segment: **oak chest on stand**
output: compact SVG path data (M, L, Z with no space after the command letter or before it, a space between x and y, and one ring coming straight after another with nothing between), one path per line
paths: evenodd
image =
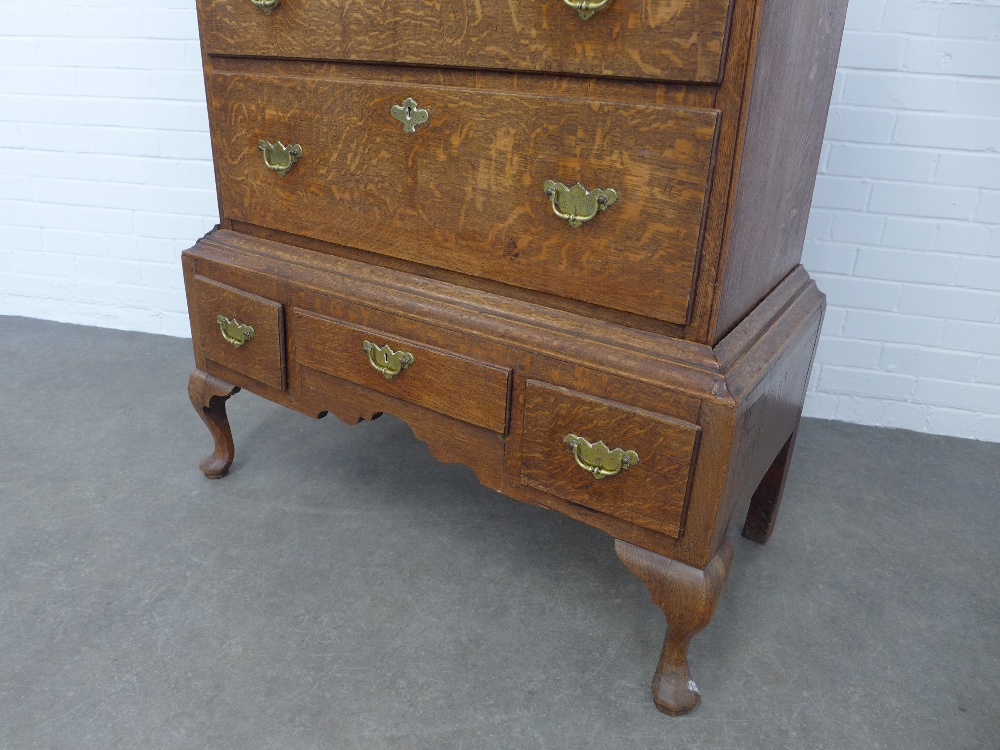
M191 400L214 436L215 451L201 466L208 477L223 477L234 459L225 401L241 387L315 418L330 412L351 424L387 412L403 418L440 459L469 465L483 484L523 501L550 508L610 533L621 561L645 582L669 625L652 686L656 706L671 715L690 711L700 699L685 656L692 637L708 624L732 561L732 530L763 544L774 526L825 302L799 263L846 9L846 0L512 0L508 2L349 0L197 0L222 224L183 258L197 367L190 379Z

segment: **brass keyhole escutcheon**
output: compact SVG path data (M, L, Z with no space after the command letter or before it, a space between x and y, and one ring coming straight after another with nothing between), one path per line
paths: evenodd
M391 109L391 113L392 117L404 125L404 132L409 133L414 133L417 126L428 122L429 118L429 110L419 108L417 102L412 98L407 98L399 105L394 105Z
M583 469L599 480L616 475L639 463L639 456L635 451L618 448L611 450L602 440L592 444L586 439L570 433L564 438L563 443L569 446L572 451L576 463Z

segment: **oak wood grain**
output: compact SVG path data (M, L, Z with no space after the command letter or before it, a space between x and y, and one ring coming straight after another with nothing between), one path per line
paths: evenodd
M232 434L226 411L226 402L228 398L238 392L240 388L196 368L189 376L188 395L197 413L209 430L214 442L214 451L200 463L200 469L209 479L217 479L226 476L234 460L235 450Z
M716 154L716 170L712 186L694 297L692 301L690 321L683 334L685 338L693 341L710 342L712 325L716 308L719 303L718 285L728 240L728 229L732 206L732 177L739 160L746 119L745 114L750 87L752 62L756 53L754 43L758 6L763 5L764 0L741 0L734 3L723 75L720 84L713 88L715 99L712 106L720 112L719 143Z
M438 280L317 253L220 229L199 242L196 252L186 254L189 263L197 263L198 273L218 279L226 278L244 288L262 289L273 299L282 299L279 289L296 290L298 306L368 325L350 316L382 304L397 314L405 311L405 317L451 331L465 331L497 344L536 352L557 361L616 375L638 386L669 386L682 393L725 392L725 384L713 351L705 345L635 329L499 295L461 287ZM352 305L332 304L331 299L350 301ZM463 341L460 337L452 339L452 349Z
M299 77L367 81L391 80L401 84L420 84L455 88L555 96L586 101L592 100L617 101L622 103L664 105L711 109L716 105L717 87L691 83L659 82L614 78L589 77L531 72L509 72L483 69L439 68L391 63L372 64L346 61L334 62L320 60L280 59L263 59L256 57L227 57L209 56L212 72L258 74L262 72Z
M297 363L367 387L499 433L506 432L510 370L481 363L402 338L392 332L361 328L299 310L292 310L290 324L294 331L294 358ZM364 341L413 354L414 362L390 380L374 369L362 347Z
M240 371L265 384L279 389L283 388L285 383L284 316L282 305L254 294L205 278L195 278L194 283L194 296L196 306L193 312L194 322L198 329L200 345L205 357ZM253 327L254 337L237 349L223 338L217 320L218 314Z
M265 16L246 0L199 0L204 48L212 55L257 56L412 63L424 65L527 70L699 82L718 81L731 0L614 0L586 22L560 0L511 0L501 3L441 0L435 3L401 3L390 0L283 0L270 16Z
M522 481L564 498L666 534L680 536L687 502L690 474L701 429L696 425L530 380L525 391L520 469ZM592 443L602 441L611 449L635 450L640 457L637 464L615 476L598 480L577 465L564 439L569 434L579 435Z
M218 135L221 145L220 188L226 218L256 224L677 323L686 321L700 242L718 118L716 111L600 102L583 103L559 98L399 84L215 73L209 81L211 99L225 103ZM579 229L556 217L542 187L548 179L619 191L618 202ZM285 178L266 170L257 145L261 139L302 145L303 155ZM430 112L430 120L410 135L389 111L410 96Z
M681 560L694 560L689 551L699 547L690 543L687 535L680 540L561 498L522 482L518 471L506 471L506 455L516 455L510 447L510 438L324 373L292 363L289 373L289 390L282 391L268 387L238 372L210 362L213 375L278 404L313 418L325 418L329 412L350 425L382 413L389 413L404 420L437 460L461 463L469 467L483 485L520 501L547 508L610 534L615 537Z
M505 438L501 434L414 404L387 393L383 393L304 366L295 366L293 378L297 385L297 393L301 402L310 404L309 410L321 415L328 413L349 424L372 419L386 412L406 421L417 439L425 443L433 458L445 463L460 463L471 468L480 482L485 486L500 489L504 484L502 462Z
M736 418L742 401L776 369L794 373L777 375L770 382L782 382L782 394L802 394L805 384L813 340L799 332L816 330L814 319L824 300L803 270L791 274L745 322L714 350L702 345L664 337L394 271L220 230L211 234L183 257L190 274L226 280L246 291L257 292L285 305L324 314L363 328L398 331L398 335L514 370L510 425L516 448L506 452L507 483L497 487L513 497L559 509L564 513L701 569L717 551L718 537L740 513L736 506L748 498L781 447L782 430L792 431L789 415L796 416L795 397L781 396L777 410L759 409L758 414L773 416L746 434ZM521 482L517 445L524 428L523 379L536 379L598 398L612 397L622 403L700 426L701 432L682 535L678 540L561 498ZM210 373L312 416L328 406L303 400L292 379L289 396L209 361ZM372 299L383 300L385 311L368 307ZM434 419L434 411L424 410L422 419Z
M742 536L759 544L767 543L774 529L790 467L797 433L793 433L770 466L752 496L742 532Z
M733 545L726 539L717 554L703 571L619 540L615 544L616 552L623 564L648 587L653 601L665 614L667 629L657 667L651 686L654 702L658 709L673 716L689 713L700 701L700 693L689 671L687 652L692 639L709 624L732 565Z
M765 542L774 528L791 457L791 447L800 422L809 374L814 359L825 306L823 297L812 286L798 301L800 309L789 309L733 368L729 377L738 402L727 483L714 533L717 544L733 524L744 524L744 517L750 520L751 536L761 543ZM759 354L774 346L779 348L779 355L765 358Z
M678 338L684 337L684 326L574 300L507 284L480 277L426 265L337 244L236 221L230 223L231 229L237 233L272 240L277 243L303 248L315 252L333 255L430 279L441 281L498 296L532 303L542 309L564 310L586 318L604 320L627 328Z
M644 581L669 622L652 690L658 708L674 715L692 709L699 699L687 667L687 644L708 623L733 557L727 534L746 517L744 534L762 542L775 526L825 301L798 262L846 0L617 0L586 22L560 0L514 0L493 5L454 0L420 3L283 0L268 18L246 0L197 0L222 228L183 255L196 364L188 392L217 443L205 473L221 476L233 459L224 399L239 387L314 417L330 412L351 423L392 412L407 422L436 458L468 464L484 485L612 533L620 559ZM545 179L618 190L619 201L578 230L555 217L541 188ZM639 452L638 464L602 481L578 466L564 438L569 434ZM415 364L389 381L373 369L360 345L364 339L414 353ZM265 169L256 143L262 139L302 144L304 155L285 179ZM223 341L214 318L221 313L254 325L258 335L239 351ZM429 111L429 121L408 134L388 111L409 96Z

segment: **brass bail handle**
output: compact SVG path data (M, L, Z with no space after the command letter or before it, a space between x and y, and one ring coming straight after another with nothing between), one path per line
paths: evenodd
M273 143L266 140L259 140L258 147L262 153L265 165L268 169L277 172L279 176L284 177L292 168L303 153L302 145L296 144L286 146L279 140Z
M581 19L586 20L590 19L594 14L606 7L610 0L563 0L564 3L577 11Z
M414 363L415 359L414 355L405 351L395 352L387 345L379 346L365 339L362 348L367 355L371 366L388 380L392 379Z
M251 2L261 10L264 14L269 16L279 4L281 0L251 0Z
M639 456L635 451L618 448L611 450L602 440L592 444L586 439L570 433L563 439L563 443L569 446L578 465L598 480L604 479L618 474L639 463Z
M221 334L225 341L238 349L251 340L255 334L253 327L249 325L239 323L235 318L231 319L219 314L216 319L219 326Z
M553 211L558 218L565 220L572 226L578 228L595 217L599 211L604 211L618 201L618 193L613 188L588 190L578 182L572 187L568 187L562 183L551 180L546 180L543 185L544 192L550 199Z

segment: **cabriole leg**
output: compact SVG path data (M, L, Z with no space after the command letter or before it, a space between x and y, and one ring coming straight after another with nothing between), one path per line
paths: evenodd
M797 432L793 433L781 450L770 467L753 495L742 533L744 537L760 544L765 544L773 532L791 461Z
M231 431L226 412L226 400L241 389L200 370L196 369L189 378L189 394L192 404L211 433L215 444L214 452L200 464L200 468L208 478L215 479L225 477L232 463L234 456L234 445Z
M733 552L731 542L726 538L717 554L703 571L616 539L616 553L624 565L645 583L651 594L653 602L664 612L667 622L667 629L658 665L651 685L654 702L659 710L674 716L690 712L700 702L700 693L688 670L687 651L692 639L709 624L732 562Z

